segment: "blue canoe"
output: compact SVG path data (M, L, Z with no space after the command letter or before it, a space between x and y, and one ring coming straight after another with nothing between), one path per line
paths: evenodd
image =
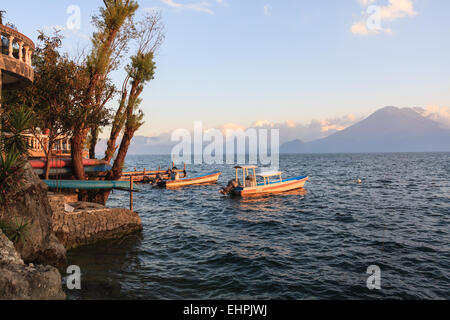
M85 190L90 190L111 189L121 189L130 190L130 182L126 181L95 181L91 180L87 181L73 180L43 180L44 184L45 182L49 188L60 189L69 189L76 190L74 189ZM132 191L139 191L137 188Z

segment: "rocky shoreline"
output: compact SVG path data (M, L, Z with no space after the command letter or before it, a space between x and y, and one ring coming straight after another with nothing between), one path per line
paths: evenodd
M11 241L0 231L0 300L61 300L65 299L65 295L62 289L62 284L60 272L55 267L49 266L35 266L32 264L25 264Z
M18 179L17 187L6 195L7 201L0 206L0 222L15 225L22 224L25 229L21 231L24 239L13 244L0 228L0 300L54 300L65 299L65 295L62 289L61 275L59 271L67 266L66 250L104 240L115 239L142 230L142 223L138 214L126 209L110 209L96 204L73 202L63 195L49 194L47 187L34 172L28 163L18 174Z
M52 223L52 210L49 204L47 194L47 187L34 172L28 162L24 168L15 173L17 183L14 187L7 191L5 203L2 203L0 207L0 220L5 223L15 226L23 224L27 226L23 233L25 241L21 241L15 244L16 249L22 258L26 263L47 264L59 267L66 265L66 251L64 247L58 240L53 233L51 229Z

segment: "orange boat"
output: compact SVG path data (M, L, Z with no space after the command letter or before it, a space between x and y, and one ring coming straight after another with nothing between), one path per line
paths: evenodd
M166 181L162 181L158 183L159 188L160 187L167 188L178 188L186 186L216 183L221 175L223 173L219 172L216 172L208 174L197 177L186 179L172 180Z
M50 168L65 168L72 167L72 160L70 159L53 159L51 160L50 161ZM83 166L87 167L92 166L110 165L106 161L94 159L83 159ZM45 168L46 164L46 160L31 160L29 161L33 169L41 169Z

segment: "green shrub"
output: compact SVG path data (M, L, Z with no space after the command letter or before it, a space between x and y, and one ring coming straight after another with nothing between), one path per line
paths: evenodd
M18 186L21 182L20 170L25 163L28 150L28 145L23 135L29 130L33 122L33 116L32 112L24 107L20 107L10 111L9 113L3 115L0 121L2 120L4 132L8 132L8 136L6 139L1 132L0 141L0 204L4 204L6 201L6 194Z
M25 246L28 241L29 237L29 228L30 224L24 220L18 221L16 217L14 223L9 223L3 220L0 220L0 228L7 238L15 244L21 243Z

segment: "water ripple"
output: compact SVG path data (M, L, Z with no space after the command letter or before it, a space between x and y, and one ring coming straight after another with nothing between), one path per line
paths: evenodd
M83 291L66 293L70 299L357 299L450 299L450 153L436 154L394 154L282 156L281 165L287 176L310 175L311 179L305 190L269 197L265 196L251 199L232 199L219 195L219 185L199 186L176 190L162 190L142 185L143 192L135 195L135 207L142 219L145 228L141 237L129 237L120 241L112 241L74 250L69 253L69 262L80 266L83 272ZM131 168L167 167L167 157L154 156L130 157L127 163ZM382 291L371 291L366 288L367 267L374 264L382 268ZM192 175L223 170L222 185L232 178L233 170L226 166L192 166ZM128 194L115 191L108 205L127 207Z

